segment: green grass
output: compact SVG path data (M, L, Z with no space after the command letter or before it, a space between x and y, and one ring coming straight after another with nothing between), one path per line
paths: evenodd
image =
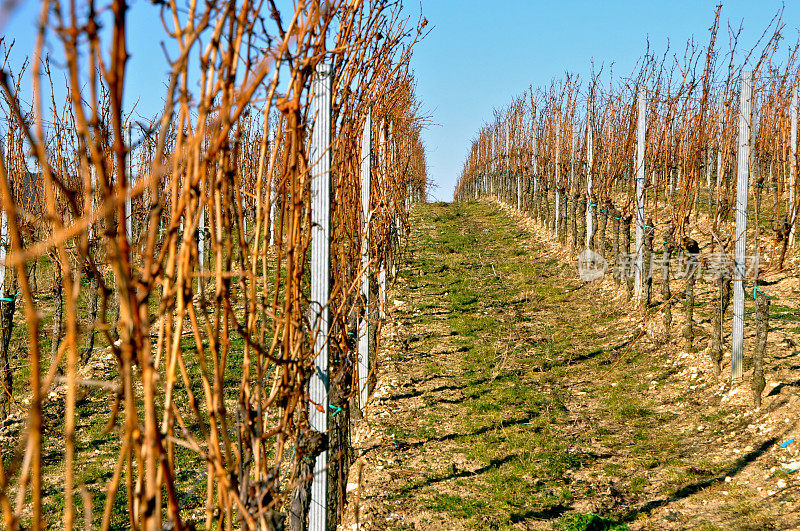
M580 291L573 265L544 253L538 241L490 203L416 205L410 222L414 228L407 261L401 268L401 284L411 303L397 316L411 352L398 368L403 379L411 380L419 394L413 398L413 411L385 421L398 449L411 448L407 457L416 469L391 481L389 497L398 511L420 512L447 527L512 529L547 521L561 529L628 529L623 521L636 524L645 501L670 496L719 474L726 465L698 460L689 434L679 429L680 417L654 398L648 382L672 380L674 373L664 369L664 358L643 341L624 349L608 348L630 338L627 308L602 301L591 287ZM570 513L589 499L597 506L606 506L609 481L626 502L601 514ZM702 410L706 425L726 419L731 410ZM776 308L776 315L791 316L791 309ZM424 384L434 376L436 384Z
M800 322L800 310L783 305L777 304L771 304L769 310L769 318L772 320L777 320L781 322Z
M458 495L440 494L436 494L429 500L425 502L425 507L434 511L446 513L451 515L456 518L465 519L469 519L483 514L487 507L486 503L479 500L464 498Z
M520 323L537 322L530 313L537 303L557 304L565 302L568 296L556 275L565 267L554 259L540 261L522 243L528 238L488 205L474 203L466 205L418 205L418 239L413 242L413 258L403 273L420 302L421 313L408 322L414 329L415 349L422 350L437 345L443 337L449 337L458 358L458 372L464 382L460 389L461 399L456 417L437 413L441 405L435 396L423 397L424 408L417 412L416 428L391 429L396 439L411 438L419 441L449 435L450 453L460 455L479 466L479 474L432 473L410 482L394 494L399 499L412 498L424 490L426 509L479 528L496 527L569 504L575 495L564 476L567 471L579 469L592 461L593 457L576 450L571 442L557 436L554 428L565 421L568 412L561 393L549 390L550 384L564 377L564 366L575 355L574 338L579 324L567 321L548 326L542 335L530 336L513 332ZM426 362L425 373L440 374L454 370L450 363L432 358ZM446 330L427 337L419 332L436 323L444 323ZM435 490L451 483L459 486L458 492ZM548 368L543 376L529 370L534 367ZM444 302L447 314L434 318ZM425 229L433 223L436 230Z
M563 518L555 525L555 529L562 531L624 531L628 529L628 526L609 518L604 518L595 514L589 514L577 513Z

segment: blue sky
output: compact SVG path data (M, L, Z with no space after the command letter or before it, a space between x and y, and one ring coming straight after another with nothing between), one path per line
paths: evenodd
M418 97L432 124L424 131L430 179L436 186L430 190L430 199L450 200L466 153L478 129L493 118L493 110L504 106L531 86L547 86L553 78L567 71L577 73L586 79L593 59L596 66L614 64L615 75L629 74L638 58L644 53L648 38L653 52L661 54L669 42L673 51L682 52L685 43L692 35L702 46L707 43L717 0L623 1L555 0L406 0L406 7L412 18L421 10L433 28L428 37L418 45L414 59ZM151 15L155 12L149 2L133 0L128 44L132 54L126 95L129 105L138 100L137 109L140 116L153 116L161 106L166 67L159 44L162 37L160 22ZM744 23L743 46L752 45L781 6L781 0L725 1L722 14L722 25ZM39 3L29 0L16 10L1 32L8 39L16 39L17 56L32 49L35 32L34 24ZM797 39L800 22L800 2L789 2L784 9L785 46Z

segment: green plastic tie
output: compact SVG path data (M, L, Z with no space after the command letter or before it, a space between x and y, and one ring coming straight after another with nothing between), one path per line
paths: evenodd
M334 411L331 416L334 416L344 410L343 409L343 408L338 406L332 405L329 404L329 408L333 410L335 410Z

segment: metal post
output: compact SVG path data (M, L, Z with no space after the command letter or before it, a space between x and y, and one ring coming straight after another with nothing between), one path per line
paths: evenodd
M196 234L198 249L198 256L199 266L201 273L204 272L206 248L206 208L203 202L203 197L202 186L199 192L200 194L198 198L199 216ZM201 275L198 280L199 291L200 289L201 293L205 286L204 277Z
M506 176L504 180L505 182L510 184L510 162L511 156L510 133L510 128L507 124L505 127L505 164Z
M498 164L497 160L495 160L497 156L495 142L493 138L490 144L490 150L491 160L490 164L491 170L489 184L490 186L489 191L489 195L492 196L494 195L494 183L495 175L497 171ZM492 137L494 138L494 133L492 133Z
M789 210L790 234L789 245L791 246L794 240L796 211L795 202L795 192L797 169L797 139L798 117L798 88L796 84L793 88L793 93L790 108L790 117L791 121L790 128L790 156L791 158L789 166L790 170L789 195Z
M276 184L273 177L273 171L268 171L268 175L270 195L269 213L268 226L270 231L269 242L270 247L274 246L275 238L275 228L276 222L275 218L276 214L277 193ZM277 150L275 129L270 129L269 131L268 142L271 150L270 161L274 161L277 162L276 152ZM274 170L274 164L273 162L272 170Z
M311 111L314 121L310 150L311 172L311 293L310 302L313 327L315 332L314 349L315 356L314 371L309 380L309 397L312 404L309 408L309 423L311 428L323 434L327 432L328 416L328 354L330 270L330 141L331 78L330 65L321 62L317 67L314 83ZM316 458L309 516L309 531L327 531L327 474L328 456L325 450Z
M742 71L741 75L737 167L737 192L735 238L733 319L732 330L732 362L731 375L733 381L741 380L743 371L744 302L745 304L744 280L746 265L747 211L749 184L749 174L751 111L753 88L753 82L752 71Z
M125 204L125 216L126 232L129 243L133 237L132 230L132 201L130 191L133 186L133 151L131 142L132 136L132 123L127 123L123 130L123 140L127 151L125 159L125 173L127 186Z
M363 235L361 255L362 266L361 291L364 312L359 321L358 336L358 382L360 405L362 409L366 406L368 395L369 355L369 337L368 333L370 312L369 267L369 244L370 240L369 231L372 144L371 125L371 110L367 116L362 137L361 154L361 195L363 219Z
M559 188L560 182L560 125L560 110L559 115L556 125L555 157L555 180L554 178L555 186L555 226L556 234L557 236L559 231L560 211L560 192Z
M538 165L537 156L538 144L536 134L536 109L535 106L532 110L532 133L531 137L532 147L532 161L533 183L533 192L534 200L538 192Z
M0 214L0 292L6 297L8 294L4 283L6 274L5 259L6 261L7 249L9 242L7 213L5 209Z
M378 279L379 297L379 317L382 321L386 316L386 311L385 311L387 295L387 267L386 267L385 259L380 262Z
M589 247L593 230L591 211L592 181L593 157L593 115L592 111L593 103L593 99L591 95L588 100L587 119L587 139L586 143L587 169L587 206L585 214L586 216L586 247Z
M721 197L722 178L723 174L722 159L722 141L723 127L721 122L722 110L722 103L719 103L716 113L715 112L717 122L716 123L716 170L717 172L715 188L716 192L716 201L717 203L715 211L718 212L720 207L719 201Z
M202 202L202 198L198 199L200 206L200 211L197 230L198 246L198 258L201 271L204 271L205 257L205 207Z
M8 238L7 214L5 208L0 213L0 294L5 295L4 283L6 271L5 263L7 251ZM6 138L6 142L1 146L2 150L2 155L8 176L8 182L12 181L10 173L11 157L9 153L9 147L11 144L11 136L9 132Z
M96 167L90 161L90 188L89 193L91 197L90 203L91 213L93 214L95 207L95 196L94 191L97 187L96 178ZM88 227L88 238L91 242L94 237L94 224L90 223Z
M637 141L635 166L636 172L636 215L635 238L636 260L634 285L635 289L635 297L638 302L642 296L643 250L643 240L645 220L644 213L644 196L645 170L644 166L646 123L645 116L646 110L644 86L639 88L637 106L638 110L637 123Z
M384 180L389 178L388 174L392 159L392 146L391 142L393 129L392 124L384 119L380 128L381 158L384 164L383 171L383 176ZM377 309L377 316L379 320L382 316L383 308L383 297L385 294L385 283L386 267L385 258L382 257L379 264L378 278ZM375 323L371 323L375 326Z

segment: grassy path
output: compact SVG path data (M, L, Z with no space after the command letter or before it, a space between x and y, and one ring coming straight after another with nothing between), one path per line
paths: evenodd
M490 204L420 204L414 214L410 254L389 301L390 322L377 389L365 423L357 429L355 440L364 466L358 504L361 522L370 529L552 529L585 529L626 528L685 528L705 525L707 529L738 527L765 528L772 515L747 501L747 492L722 494L725 476L747 465L747 455L713 459L709 452L714 429L725 430L723 415L711 418L706 407L678 393L663 397L652 391L675 374L652 345L642 344L628 350L619 347L632 339L632 321L624 305L607 302L592 285L582 287L572 264L552 259L528 231ZM705 414L706 431L698 434L694 423Z

